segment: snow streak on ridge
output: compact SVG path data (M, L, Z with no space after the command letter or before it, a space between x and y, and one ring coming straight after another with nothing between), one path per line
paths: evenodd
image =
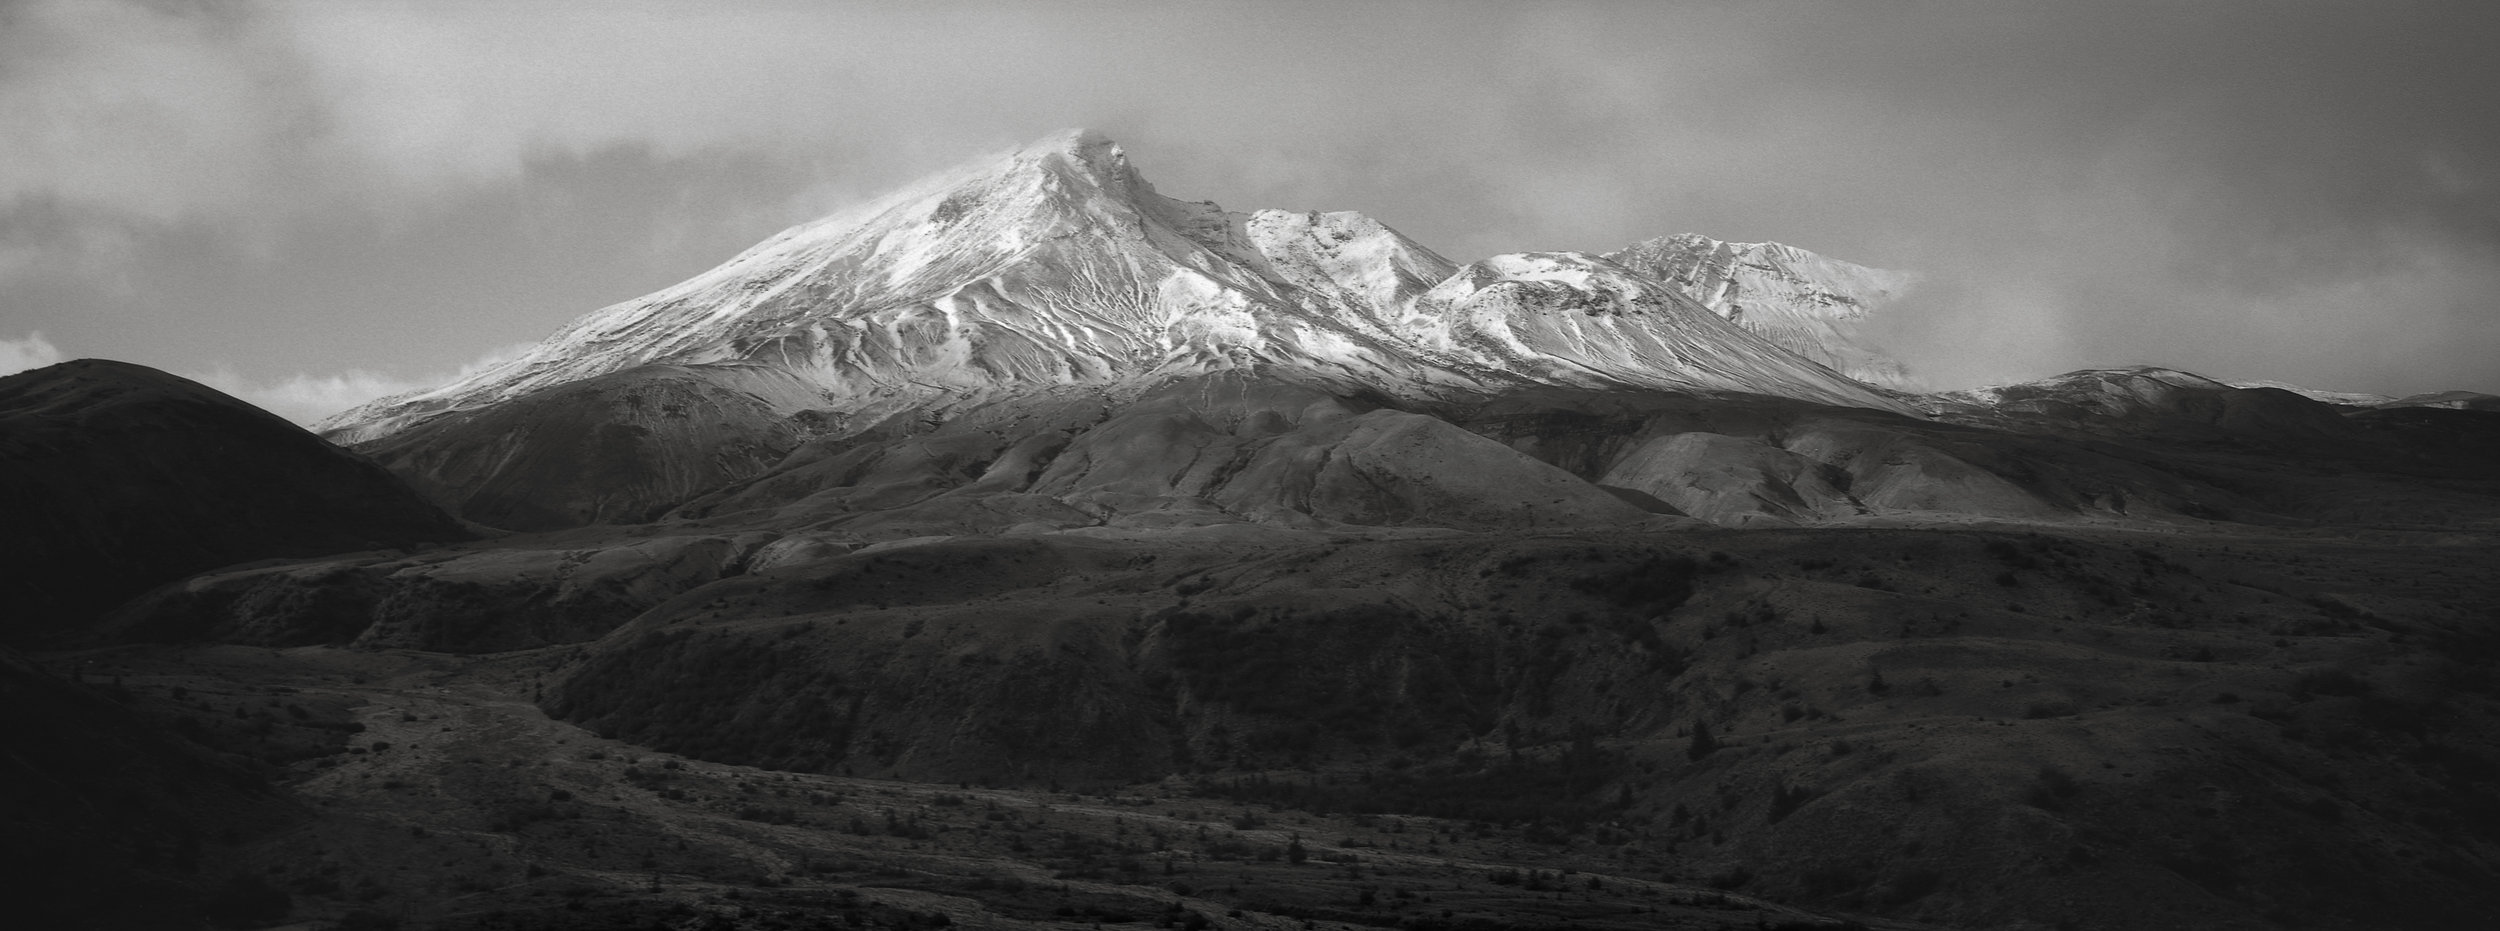
M322 424L331 437L352 442L380 437L421 421L644 364L758 366L793 374L822 393L807 406L832 412L839 432L906 410L938 411L1058 385L1144 385L1174 375L1237 367L1410 398L1454 397L1538 384L1766 394L1902 411L1892 399L1740 328L1651 275L1599 257L1564 252L1493 257L1462 268L1361 213L1234 212L1159 196L1112 141L1090 131L1071 131L936 174L884 197L777 234L718 267L664 290L589 313L510 362L434 388L369 403Z

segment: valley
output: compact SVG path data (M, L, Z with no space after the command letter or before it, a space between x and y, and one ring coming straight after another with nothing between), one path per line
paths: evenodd
M1098 922L1235 927L1626 927L2139 925L2189 916L2205 927L2419 927L2489 907L2477 877L2500 845L2494 627L2491 541L2479 535L2389 532L2367 542L2293 533L1928 529L1489 535L1423 531L940 539L864 548L801 572L768 569L702 585L593 643L478 654L225 645L120 647L47 656L94 682L110 675L147 717L243 757L272 752L241 712L289 706L362 726L325 748L286 750L265 765L309 813L297 827L220 852L219 867L290 892L295 916L433 927L588 927L713 915L722 927L807 927L856 914L873 926L1075 926Z

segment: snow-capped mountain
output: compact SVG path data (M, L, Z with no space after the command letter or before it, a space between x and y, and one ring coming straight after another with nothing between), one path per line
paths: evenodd
M1896 402L1730 323L1697 302L1606 259L1566 253L1500 256L1461 268L1379 222L1355 213L1234 212L1159 196L1108 138L1075 130L937 175L881 199L780 233L717 268L662 291L587 314L515 360L437 388L377 401L334 417L322 429L340 441L369 441L436 417L647 364L763 366L791 374L821 394L809 408L837 412L833 433L907 410L944 408L1061 385L1116 384L1239 367L1414 399L1461 396L1538 383L1758 394L1900 411Z
M1914 274L1855 265L1775 242L1737 244L1690 233L1648 240L1608 255L1608 259L1672 285L1721 316L1786 349L1861 381L1897 390L1911 387L1904 367L1868 341L1862 330L1867 318L1895 300L1917 280Z

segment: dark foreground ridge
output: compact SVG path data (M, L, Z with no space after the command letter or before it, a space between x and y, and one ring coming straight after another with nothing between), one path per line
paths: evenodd
M206 569L246 561L469 539L472 535L370 460L334 446L292 423L205 386L143 366L100 360L79 360L0 378L0 510L12 529L0 537L0 602L8 605L9 620L0 626L0 643L35 643L93 625L97 615L146 589Z

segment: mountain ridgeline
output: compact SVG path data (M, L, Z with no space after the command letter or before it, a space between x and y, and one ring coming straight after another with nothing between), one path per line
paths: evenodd
M856 445L1014 406L1088 404L1107 412L1173 384L1215 375L1307 389L1360 405L1429 414L1532 387L1770 397L1907 414L1903 401L1778 346L1690 297L1683 289L1602 257L1575 253L1507 254L1460 266L1359 213L1230 212L1159 196L1109 140L1075 132L938 175L889 197L785 232L687 283L587 315L515 360L445 386L368 404L325 423L324 434L373 453L468 518L523 530L651 518L725 481L758 477L801 446ZM1060 420L1050 429L1079 432L1094 425ZM689 459L685 449L726 450Z
M10 637L78 651L0 660L0 687L109 725L130 758L180 759L200 780L272 775L276 795L135 782L148 816L103 818L67 872L94 888L173 889L240 922L449 927L1007 927L1146 921L1191 928L2095 927L2336 928L2483 926L2500 907L2500 473L2500 418L2479 395L2368 398L2129 366L1970 391L1927 393L1869 337L1868 321L1917 311L1916 279L1783 246L1664 236L1613 253L1525 252L1455 263L1362 214L1226 210L1157 194L1113 142L1078 131L975 162L775 237L685 283L588 314L504 365L340 414L313 436L204 388L138 367L84 361L0 381L0 459L16 527L9 596L42 609ZM112 758L58 755L8 787L47 806ZM159 796L269 814L288 837L190 837L229 824ZM84 816L51 812L12 824L64 833Z

